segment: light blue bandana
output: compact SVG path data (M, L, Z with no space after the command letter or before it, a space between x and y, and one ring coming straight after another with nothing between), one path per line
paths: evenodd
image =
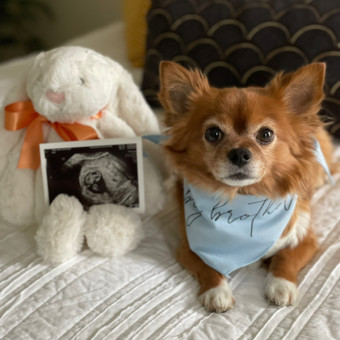
M315 139L314 142L314 153L317 160L323 168L326 173L331 184L334 185L335 183L333 178L328 167L327 163L323 154L319 143L317 139Z
M235 270L252 263L263 257L281 236L293 213L297 202L297 195L287 197L271 201L268 197L259 197L248 195L239 195L231 200L208 193L184 182L184 196L186 227L186 231L190 247L205 263L219 272L227 276ZM325 170L331 181L333 181L317 140L315 146L316 157Z
M265 197L259 197L248 195L238 195L233 200L225 199L210 194L185 183L184 188L184 195L186 226L186 231L190 247L205 263L226 276L233 271L254 262L264 256L279 238L289 221L294 211L298 196L291 196L273 201Z

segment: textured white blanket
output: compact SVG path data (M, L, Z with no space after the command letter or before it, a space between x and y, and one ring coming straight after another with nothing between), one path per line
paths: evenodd
M174 203L170 200L165 211L144 222L147 236L137 250L118 260L111 260L99 257L86 250L66 263L53 267L45 266L36 254L33 228L19 230L0 221L0 339L43 339L134 339L138 340L149 339L259 339L340 339L340 207L340 176L336 176L336 186L326 185L317 192L313 201L313 220L320 242L320 250L312 261L299 275L299 300L297 306L281 308L269 305L263 296L265 271L255 266L244 268L232 275L231 284L236 300L235 309L223 314L207 313L201 306L196 297L198 286L196 282L175 260L175 253L179 238L177 227L178 216ZM117 42L112 42L113 37L122 40L122 25L118 24L96 32L74 42L112 56L118 59L112 46L117 46ZM19 76L27 63L26 59L21 61L0 66L0 105L4 93L14 78ZM340 157L340 146L336 150ZM134 75L139 76L139 70Z

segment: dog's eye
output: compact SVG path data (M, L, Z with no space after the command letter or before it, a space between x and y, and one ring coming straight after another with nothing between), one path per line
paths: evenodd
M84 85L85 82L83 78L81 76L80 79L80 84L83 85Z
M262 144L268 144L272 142L274 138L274 133L271 129L267 128L261 128L258 132L256 136L257 141Z
M220 128L216 127L211 127L207 129L205 133L205 139L209 142L216 142L222 139L224 135Z

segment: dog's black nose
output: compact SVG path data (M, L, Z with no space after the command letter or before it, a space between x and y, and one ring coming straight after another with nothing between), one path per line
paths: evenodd
M241 167L248 163L251 159L252 158L252 154L251 151L245 148L236 148L238 149L233 149L228 152L227 157L233 164L238 166Z

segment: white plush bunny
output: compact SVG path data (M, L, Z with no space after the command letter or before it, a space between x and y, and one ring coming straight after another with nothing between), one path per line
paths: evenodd
M148 106L128 72L117 63L106 57L91 50L79 47L62 47L37 55L27 74L26 79L8 93L4 107L8 104L31 100L35 111L43 117L42 129L44 142L58 142L63 140L53 127L53 123L79 124L91 127L99 138L132 137L138 135L159 133L159 126L156 117ZM1 123L0 135L0 217L14 225L23 226L38 224L36 238L38 253L46 260L53 263L60 263L70 258L80 251L85 237L90 249L99 254L107 256L120 256L136 247L143 234L141 226L141 217L132 210L124 206L109 204L94 205L86 212L76 197L59 194L49 207L44 202L41 168L17 168L28 127L9 132ZM160 176L150 159L145 157L144 162L146 209L146 214L151 215L160 209L164 200ZM5 122L8 126L16 122ZM8 119L3 116L2 121Z

